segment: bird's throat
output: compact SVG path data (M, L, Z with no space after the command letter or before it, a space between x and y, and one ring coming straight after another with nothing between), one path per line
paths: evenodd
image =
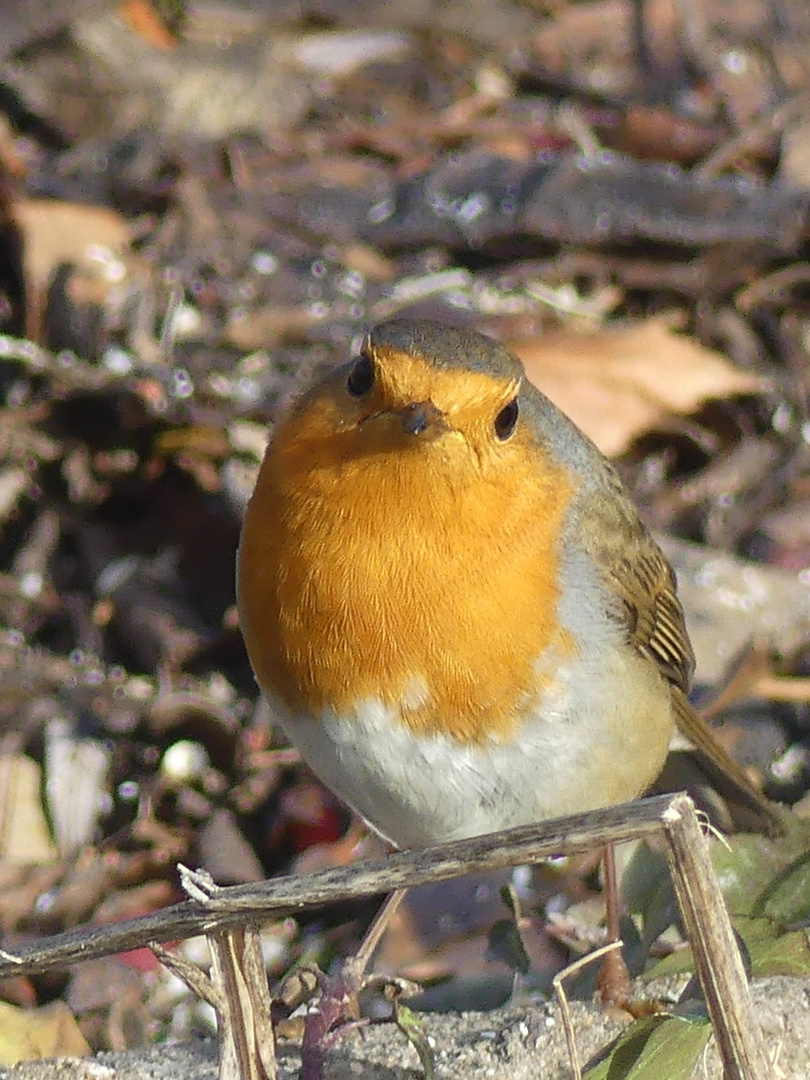
M259 683L298 714L319 717L329 710L350 718L362 703L377 701L398 711L409 728L426 734L441 730L466 743L507 737L543 692L550 665L538 661L556 652L563 658L574 650L572 640L559 624L560 538L573 491L571 481L538 454L515 454L509 469L455 469L430 457L443 451L348 456L336 443L332 456L322 444L315 460L302 443L271 448L245 518L239 561L239 602L243 633Z

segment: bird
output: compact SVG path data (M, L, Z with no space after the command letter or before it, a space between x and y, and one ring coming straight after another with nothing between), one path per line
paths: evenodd
M629 801L652 788L674 744L691 748L704 773L754 829L778 830L778 815L688 701L695 661L672 571L615 470L590 439L526 378L521 363L507 348L482 333L425 320L393 319L370 330L355 357L314 383L274 427L244 519L237 559L237 601L241 631L256 679L289 739L319 778L396 848L420 848Z

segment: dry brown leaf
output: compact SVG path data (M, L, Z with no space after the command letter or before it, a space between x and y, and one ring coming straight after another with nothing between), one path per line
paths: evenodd
M528 341L510 342L510 347L523 360L528 378L594 440L603 452L612 457L624 451L633 439L655 427L672 414L689 414L709 399L761 391L765 383L756 375L736 369L726 358L694 340L673 330L667 319L658 317L628 326L593 332L561 331Z
M587 80L615 93L633 87L636 66L632 27L632 9L622 0L598 0L594 3L566 5L554 13L554 17L543 22L532 43L534 52L544 67L554 72L587 72ZM672 49L678 40L675 19L678 10L667 0L651 0L645 7L645 25L648 37L648 45L661 63L673 62Z
M25 244L25 269L26 283L31 296L28 318L29 335L35 337L46 290L54 270L62 263L73 263L95 276L102 291L120 283L132 266L133 258L130 254L131 230L126 220L113 210L103 207L48 200L20 199L15 205L15 216L23 233Z
M58 1001L36 1010L21 1009L0 1001L0 1064L11 1065L22 1061L63 1056L88 1056L91 1051L70 1010L64 1003Z
M46 820L41 797L41 767L29 757L19 754L0 755L0 859L10 863L36 864L52 862L57 854Z
M773 75L768 79L765 60L757 46L768 31L768 8L758 0L736 0L730 3L693 5L688 10L672 0L646 0L643 13L645 45L660 70L674 70L682 61L682 40L686 27L693 40L701 39L703 63L711 62L712 92L720 96L739 126L768 106L774 92ZM621 0L594 0L588 3L555 4L554 16L541 21L532 41L532 51L543 67L557 74L566 73L604 93L620 93L642 88L634 24L634 6ZM792 86L799 82L787 43L781 51L778 42L775 47L780 58L786 53L789 57L780 64L782 79ZM735 65L724 62L731 41L735 42Z

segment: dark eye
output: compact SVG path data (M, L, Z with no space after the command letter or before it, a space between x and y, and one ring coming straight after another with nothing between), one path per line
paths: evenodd
M518 400L513 398L498 414L495 419L494 424L495 433L499 440L504 441L510 437L514 431L517 423L519 411Z
M347 389L352 396L361 397L367 393L373 386L375 377L374 368L371 360L364 356L355 363L347 379Z

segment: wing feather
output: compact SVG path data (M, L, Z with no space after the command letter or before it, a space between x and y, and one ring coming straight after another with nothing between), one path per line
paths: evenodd
M596 565L604 568L605 582L616 601L614 616L624 627L628 642L638 653L654 662L671 689L674 715L678 729L694 750L693 756L700 771L728 804L737 826L762 830L772 834L781 831L782 826L777 811L748 778L741 767L720 744L711 728L698 714L688 700L695 660L685 624L683 609L677 596L675 576L668 562L638 516L623 490L623 498L607 506L600 500L601 516L586 515L582 518L590 523L585 537ZM622 536L621 554L617 551L616 536ZM743 813L734 815L734 808L739 808Z

